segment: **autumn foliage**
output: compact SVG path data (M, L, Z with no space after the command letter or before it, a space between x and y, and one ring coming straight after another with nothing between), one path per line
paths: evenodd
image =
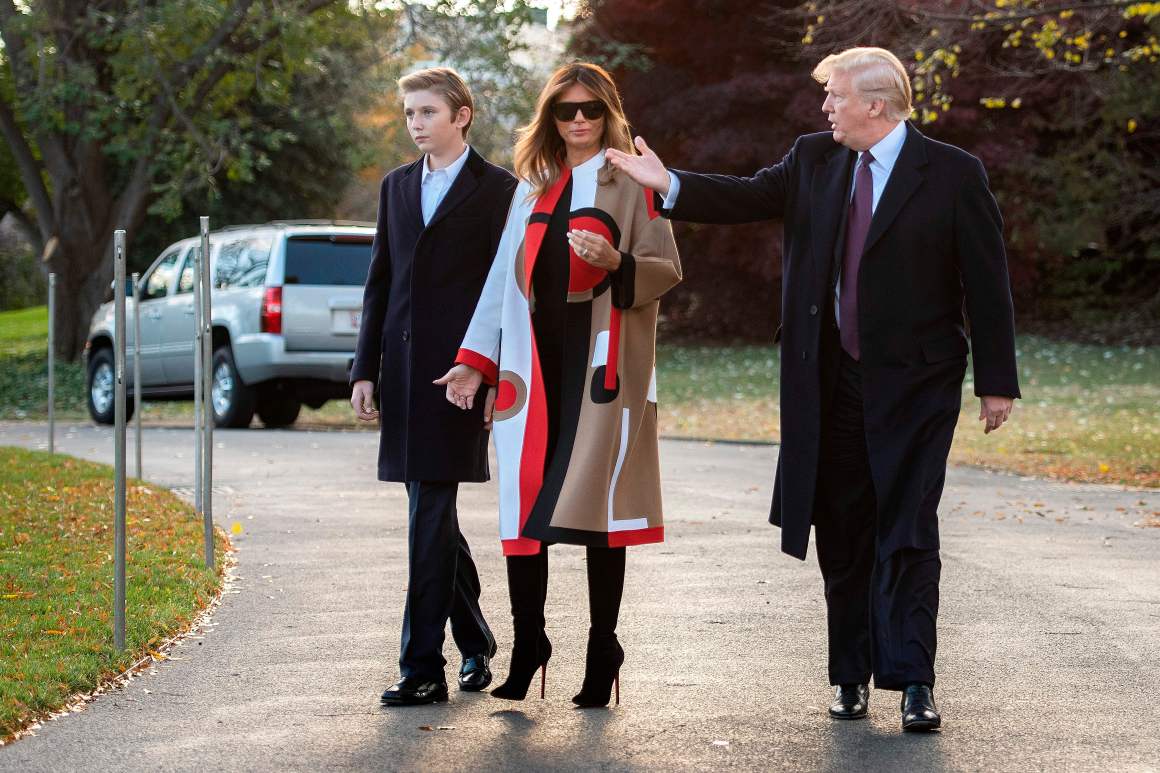
M836 0L812 2L712 0L605 0L593 4L574 54L603 59L614 68L633 126L671 167L747 175L780 159L799 134L825 130L821 88L808 77L814 64L830 52L854 45L877 45L893 49L910 69L916 92L914 121L927 136L963 147L983 160L1005 217L1011 276L1021 326L1137 342L1160 339L1160 163L1160 90L1155 81L1159 3L1065 4L1026 0L963 2L952 0ZM666 305L668 334L767 340L779 319L780 223L726 228L677 225L687 279Z

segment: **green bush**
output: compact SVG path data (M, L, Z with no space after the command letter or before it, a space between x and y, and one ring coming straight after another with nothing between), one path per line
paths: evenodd
M47 276L33 255L17 251L0 250L0 311L15 309L20 309L45 303L47 296Z

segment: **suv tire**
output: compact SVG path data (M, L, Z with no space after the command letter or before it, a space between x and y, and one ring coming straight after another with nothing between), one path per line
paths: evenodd
M225 428L247 428L251 422L255 411L255 390L245 385L239 376L229 346L223 346L215 350L213 357L210 401L212 408L215 426Z
M115 421L115 364L112 348L103 347L93 352L89 360L86 381L86 401L89 413L95 423L105 425L113 425ZM134 415L134 404L132 390L126 389L126 422Z

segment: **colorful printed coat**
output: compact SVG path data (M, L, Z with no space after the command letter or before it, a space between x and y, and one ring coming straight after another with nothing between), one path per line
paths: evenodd
M532 187L525 180L517 187L494 262L456 361L481 369L488 383L497 385L494 432L499 465L500 533L505 556L536 554L542 542L621 546L663 541L655 372L655 338L660 296L681 280L681 270L670 224L655 210L653 194L605 163L604 152L570 170L565 168L559 182L535 201L529 200ZM565 238L548 230L556 207L567 207L567 228L600 232L622 255L621 267L612 274L595 268L568 249L567 332L563 345L560 395L546 395L533 322L533 273L546 240ZM546 411L553 404L560 413L551 423ZM549 424L558 428L556 437L548 438ZM555 449L545 464L548 447Z

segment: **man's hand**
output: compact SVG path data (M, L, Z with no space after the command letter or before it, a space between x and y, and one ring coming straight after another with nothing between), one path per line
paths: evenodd
M606 151L606 159L615 167L623 171L639 184L658 193L663 197L668 194L670 185L669 173L657 155L648 147L643 138L638 136L635 140L635 146L640 152L641 156L631 155L611 148Z
M479 370L464 364L456 364L442 377L434 381L434 385L446 385L446 397L448 401L464 410L470 409L473 405L474 397L483 381L483 375Z
M379 417L379 411L374 408L373 395L374 385L372 381L366 380L359 380L353 386L351 404L357 418L364 421L376 421Z
M489 387L485 400L484 411L484 429L490 431L493 426L493 419L494 405L497 391L495 387Z
M981 406L979 417L980 421L986 420L984 432L986 434L999 429L1008 419L1013 407L1014 400L1008 397L994 396L984 396L980 398Z

